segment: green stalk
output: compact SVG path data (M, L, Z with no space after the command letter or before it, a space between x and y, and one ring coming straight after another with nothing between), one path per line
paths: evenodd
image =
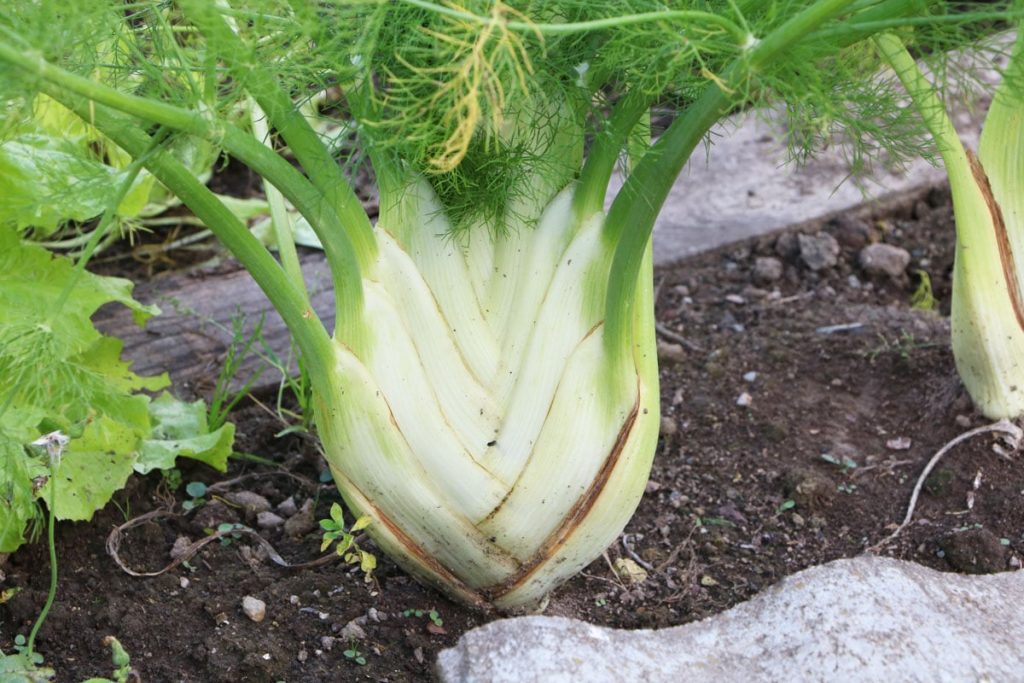
M147 161L146 168L199 217L242 264L261 288L281 316L302 352L317 390L329 396L334 389L334 348L329 335L303 295L276 261L249 231L213 193L198 181L186 167L165 151L160 150ZM74 96L52 85L44 84L41 90L90 123L133 157L144 154L153 142L134 122L90 101Z
M536 23L524 21L504 21L500 14L498 18L481 16L424 0L401 0L402 2L446 16L479 24L487 24L501 19L508 30L541 35L568 35L643 23L672 21L682 23L704 24L722 29L733 36L740 44L748 38L747 32L733 22L718 14L694 10L665 10L637 13L587 21L554 23Z
M284 196L271 182L263 181L264 190L270 209L270 220L280 260L285 271L296 285L309 297L295 244L291 220L286 210ZM271 149L270 133L265 114L254 101L251 105L251 123L254 135L262 144Z
M226 62L234 77L239 80L266 113L270 123L282 136L314 185L338 214L345 225L360 268L369 268L378 251L371 223L354 191L344 177L337 162L332 157L315 132L268 69L251 59L247 47L232 30L215 5L204 0L180 0L180 4L190 20L197 25L209 42L216 44L218 53ZM331 241L336 238L328 233L326 240Z
M362 280L357 255L338 216L313 185L281 157L235 126L219 121L212 121L200 114L160 102L128 94L71 73L47 62L42 57L29 55L0 39L0 59L61 88L144 120L153 122L221 144L227 152L247 165L280 190L307 219L322 242L329 262L336 294L336 325L348 343L358 348L361 337ZM90 108L80 115L87 122L94 123Z
M55 600L58 581L58 573L57 556L55 542L55 507L57 478L59 465L51 468L50 477L50 499L48 505L48 527L47 534L50 569L50 583L46 600L30 632L27 644L30 661L34 650L35 639Z
M638 94L629 94L616 104L604 128L596 138L590 150L579 179L579 186L573 198L575 212L579 219L584 220L591 215L603 210L608 184L623 147L636 124L644 114L649 111L650 101L648 97Z
M610 272L606 306L605 344L614 357L620 355L621 345L616 341L626 338L632 324L636 284L643 258L656 218L680 172L695 148L714 124L728 112L733 103L717 83L710 83L696 102L677 118L637 165L613 203L606 219L606 238L616 245ZM821 25L845 12L857 0L820 0L775 30L729 68L723 81L727 83L737 81L768 63Z
M936 142L949 176L957 175L972 177L970 166L965 149L953 124L948 115L944 104L929 81L925 78L900 38L888 33L874 37L874 42L879 51L892 67L911 98L925 125Z

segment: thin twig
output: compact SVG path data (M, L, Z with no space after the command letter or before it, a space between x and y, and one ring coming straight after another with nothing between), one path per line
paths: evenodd
M607 549L602 555L614 579L615 583L624 591L628 591L628 589L621 579L609 556Z
M675 342L693 351L701 353L705 352L705 349L690 340L675 332L662 323L656 321L656 332L670 341Z
M230 479L219 481L208 486L206 490L210 492L218 492L227 490L236 484L250 479L259 478L270 476L285 476L297 482L305 488L312 491L316 491L320 488L320 484L306 477L283 470L273 470L264 472L254 472L246 474Z
M634 550L631 544L634 534L622 534L622 545L627 554L640 566L649 571L653 571L654 567L648 562L642 559Z
M150 572L138 572L130 568L121 560L119 552L124 532L139 525L161 518L178 516L172 509L160 508L132 519L125 523L114 528L108 536L106 543L107 552L124 572L135 577L155 577L171 570L194 557L206 545L227 536L244 535L253 539L266 551L269 559L279 566L290 569L296 569L318 567L333 561L340 557L335 553L331 553L312 561L293 564L284 560L272 545L253 529L238 524L228 530L215 532L189 545L170 563L158 571Z
M876 552L883 546L889 543L904 529L910 524L921 491L927 478L940 459L955 446L977 435L990 432L1001 432L1007 436L1012 448L1016 449L1024 436L1024 432L1021 428L1007 420L1001 420L995 423L976 428L961 434L946 444L931 458L918 479L914 488L906 514L901 524L887 537L875 545L868 548L868 552Z

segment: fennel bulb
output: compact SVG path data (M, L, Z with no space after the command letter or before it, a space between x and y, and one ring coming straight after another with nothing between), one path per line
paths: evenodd
M934 136L948 173L956 223L956 246L952 285L951 326L952 348L958 374L979 412L992 419L1016 418L1024 413L1024 103L1019 92L1019 80L1024 73L1021 35L1017 38L1011 62L985 119L977 156L965 148L936 93L897 37L889 35L877 38L878 45L897 73Z
M658 433L658 383L652 318L650 269L635 287L642 300L632 334L621 339L625 362L614 363L603 345L601 274L611 254L601 239L602 215L595 215L573 235L572 188L562 191L543 212L536 227L512 230L501 237L461 247L450 238L445 216L428 184L420 182L403 197L401 210L385 215L376 229L380 253L365 281L366 351L360 354L335 341L339 396L322 402L318 426L336 480L350 503L376 521L369 529L377 543L409 571L469 603L507 608L535 604L552 588L581 569L612 542L633 512L644 489ZM493 267L475 269L483 261Z

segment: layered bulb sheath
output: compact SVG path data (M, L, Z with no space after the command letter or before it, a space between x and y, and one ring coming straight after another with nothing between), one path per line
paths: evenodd
M452 237L445 215L427 182L405 189L398 209L385 213L376 229L380 249L373 270L365 276L364 338L356 345L335 338L338 391L319 406L318 426L334 476L349 505L374 519L368 530L381 548L412 574L462 602L482 607L527 608L538 604L550 590L582 569L615 540L636 508L647 480L659 427L650 253L636 286L637 306L630 338L611 341L604 336L604 297L611 248L602 237L603 214L579 223L572 210L572 187L563 191L539 213L537 223L492 234L474 231L465 245Z
M986 117L977 157L959 148L945 151L951 184L957 232L951 315L952 346L958 372L977 409L991 419L1014 419L1024 414L1024 101L1011 88L1024 74L1022 43L1019 37L1011 65Z

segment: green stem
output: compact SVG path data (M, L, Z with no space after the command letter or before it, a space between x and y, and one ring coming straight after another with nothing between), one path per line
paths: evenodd
M146 167L161 183L182 200L189 209L205 223L214 234L237 258L258 284L281 316L303 354L316 389L329 395L334 389L334 349L330 337L302 294L276 261L250 232L212 192L199 182L187 168L166 151L160 150L147 161ZM132 121L90 101L70 95L57 87L43 84L43 91L87 121L132 156L143 155L151 143L151 139Z
M255 59L248 48L232 30L215 5L207 0L180 0L180 4L191 21L198 27L211 45L216 47L218 56L225 60L234 78L238 79L266 113L270 123L283 138L313 183L340 217L348 230L348 236L360 267L368 270L376 256L377 248L372 225L357 196L323 143L283 89L278 84L273 74ZM328 233L325 240L332 241L336 237Z
M875 36L873 41L882 56L891 66L912 100L925 125L936 142L949 176L973 177L961 139L948 115L946 107L930 82L926 79L900 38L890 33Z
M263 180L264 191L270 208L270 219L280 260L285 271L297 286L308 296L300 263L295 244L291 220L286 209L283 194L270 182ZM254 136L263 144L271 149L270 133L265 114L256 103L252 103L251 112L251 120Z
M578 22L544 23L536 23L524 21L502 21L503 26L509 30L544 35L565 35L612 28L617 28L627 25L664 21L685 22L698 24L703 23L722 29L731 34L739 44L744 44L748 38L748 34L733 22L718 14L693 10L659 10ZM422 8L438 14L483 25L487 25L499 20L493 16L482 16L444 6L425 0L400 0L404 3Z
M55 600L58 580L58 573L57 556L55 542L55 526L56 520L55 513L56 491L59 465L50 468L50 499L47 504L48 512L48 530L47 535L50 566L50 584L46 600L30 632L27 643L30 660L34 651L35 639Z
M103 84L75 75L47 62L41 57L18 49L0 40L0 61L9 63L65 90L147 121L153 122L221 144L228 153L250 167L280 190L307 219L322 242L332 275L335 293L337 327L353 347L358 347L361 336L362 285L358 257L343 224L329 203L315 187L286 161L245 132L223 121L211 120L201 114L153 100L124 93ZM86 122L93 123L91 112L87 111L81 115Z
M615 340L626 339L633 319L636 286L643 258L656 218L676 179L695 148L714 124L732 108L731 97L716 83L710 83L701 96L676 119L636 166L610 208L606 221L605 236L616 247L610 270L606 306L605 345L611 354L617 358L624 346ZM732 64L725 73L724 83L735 82L756 71L812 32L823 23L844 13L857 0L820 0L769 34L751 50Z
M608 185L615 166L634 126L649 109L649 97L637 94L629 94L616 104L601 133L595 138L580 176L579 187L574 196L574 208L578 218L585 218L603 210Z

